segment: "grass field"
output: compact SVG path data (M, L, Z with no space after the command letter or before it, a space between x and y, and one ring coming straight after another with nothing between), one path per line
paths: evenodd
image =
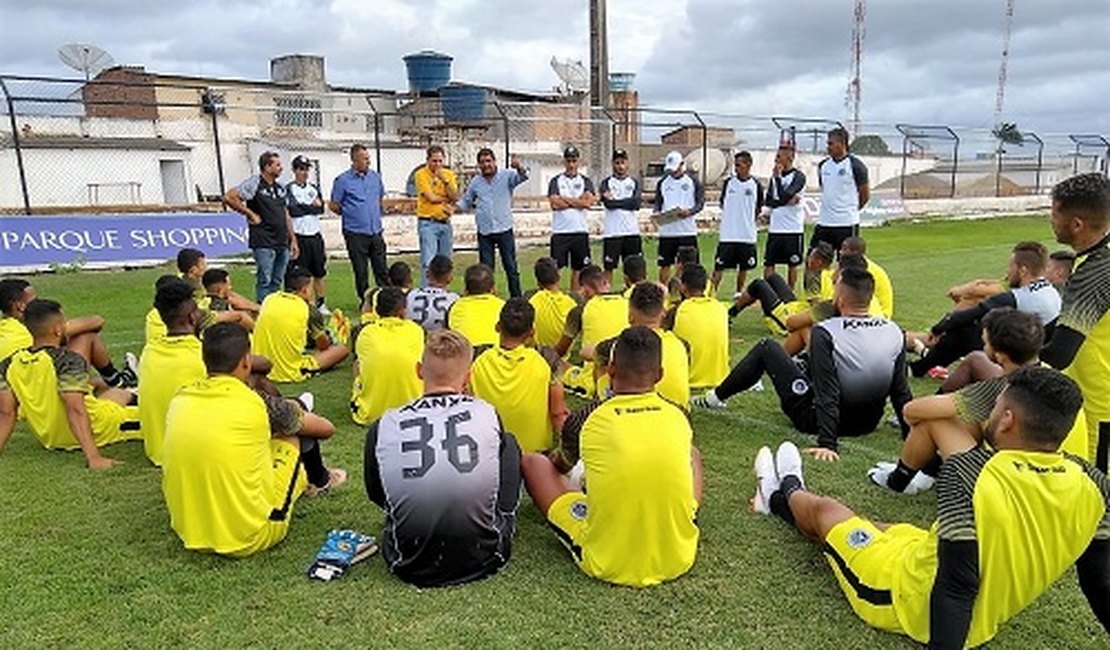
M807 444L778 410L773 391L737 395L726 413L694 414L695 441L704 455L706 487L699 518L702 534L697 562L689 574L668 584L644 590L614 587L587 578L576 569L527 497L523 497L512 562L502 574L472 585L424 592L395 581L376 557L332 584L309 582L302 573L330 528L350 527L380 535L383 516L367 500L361 482L362 431L348 417L350 369L348 364L303 386L317 395L317 410L335 420L340 432L324 449L330 464L351 470L351 482L326 498L298 502L289 538L259 557L237 561L185 552L169 526L160 491L160 472L145 461L140 442L109 447L105 453L126 463L105 473L88 472L79 453L46 452L21 423L0 462L0 648L185 645L211 647L437 646L582 647L911 648L909 640L869 629L853 616L819 550L778 521L749 514L746 503L753 491L750 463L759 445L788 439ZM888 270L896 289L896 320L908 329L929 325L947 307L943 289L969 277L1001 277L1011 245L1021 239L1041 240L1053 248L1047 216L901 224L865 231L872 257ZM109 320L104 335L116 359L142 347L143 315L150 307L153 281L164 269L45 275L32 278L40 296L61 300L69 315L99 313ZM869 485L863 473L874 461L895 456L899 437L884 425L872 435L843 443L840 464L807 464L809 485L876 519L928 525L935 509L932 494L905 498ZM1106 639L1077 587L1073 569L1039 601L1002 630L992 648L1105 647ZM351 310L355 307L350 271L343 260L331 264L330 304ZM754 308L734 323L733 361L764 334ZM254 292L249 267L236 267L232 278L242 293ZM522 251L526 287L534 285L529 266L541 250ZM914 380L914 394L932 393L935 383ZM703 259L709 261L714 241L702 240ZM475 258L463 253L456 260L458 270Z

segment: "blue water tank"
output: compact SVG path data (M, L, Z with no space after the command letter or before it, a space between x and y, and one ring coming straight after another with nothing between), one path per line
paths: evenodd
M449 83L451 76L451 65L454 57L430 50L424 50L403 57L406 67L410 93L418 94L432 93Z
M636 73L620 72L609 74L609 87L611 91L627 91L632 89Z
M439 93L445 121L449 123L474 122L482 120L485 115L485 106L487 99L487 90L480 87L458 84L450 84L440 88Z

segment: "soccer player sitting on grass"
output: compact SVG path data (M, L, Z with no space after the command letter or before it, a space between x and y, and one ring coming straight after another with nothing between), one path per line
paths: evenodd
M384 287L377 294L378 321L364 325L359 333L355 346L357 356L351 402L352 416L356 423L365 425L379 418L386 410L404 405L420 395L422 388L417 372L417 366L424 353L425 331L415 322L406 318L405 294L397 287Z
M894 296L893 287L887 272L878 264L866 256L867 247L865 242L860 236L847 237L842 243L839 252L842 260L844 256L859 256L864 262L865 269L875 278L875 297L880 308L882 317L892 320L894 305Z
M449 256L437 255L430 260L426 274L427 285L408 290L406 314L408 318L420 325L426 331L433 331L446 328L446 313L459 298L458 294L448 290L453 278L453 263Z
M208 268L206 257L202 250L185 248L178 252L176 263L182 278L190 283L197 295L196 297L198 305L203 308L209 308L207 287L203 282L203 278ZM259 304L231 290L229 281L225 297L230 309L244 312L250 316L257 315L261 309Z
M278 397L270 405L247 384L253 367L247 330L238 324L223 323L212 326L205 334L201 350L208 376L183 388L171 399L166 417L162 488L172 527L187 549L245 558L275 545L285 538L291 523L293 502L305 491L308 481L332 488L347 477L343 470L326 470L320 455L318 438L328 438L334 431L332 424Z
M389 266L387 274L388 286L398 288L407 293L413 288L413 281L411 267L403 261L398 261ZM378 317L376 309L377 295L383 287L375 287L367 290L360 306L360 323L365 324L375 321Z
M631 292L636 285L647 280L647 272L646 259L643 255L626 257L622 263L622 269L625 288L623 294L626 298L630 296Z
M690 360L689 377L690 387L702 389L717 386L729 373L729 335L727 307L715 298L705 295L707 287L707 270L699 264L692 264L684 267L680 277L684 299L675 312L672 331L689 347Z
M459 333L442 330L429 333L419 371L424 384L422 396L398 409L390 410L368 428L364 454L365 487L370 501L385 511L385 529L381 536L383 557L390 572L405 582L421 587L445 586L477 580L496 573L509 562L520 495L520 450L514 437L503 431L493 406L466 393L473 353L471 344Z
M663 329L662 323L664 316L664 293L661 285L653 282L640 284L635 287L628 302L628 322L630 327L648 327L660 337L662 353L661 361L663 373L662 379L656 384L656 390L661 396L688 411L690 407L690 360L688 344L671 331ZM604 393L606 374L599 385L598 396ZM693 264L687 264L683 270L690 268Z
M989 416L998 395L1005 389L1009 375L1023 367L1038 365L1038 354L1044 339L1043 328L1035 316L1006 307L991 310L982 320L984 353L1001 368L1002 374L995 378L971 384L953 393L916 398L905 406L902 414L910 428L897 465L881 462L869 471L868 475L873 482L898 492L913 494L931 488L941 465L941 458L950 454L953 445L960 446L970 437L977 442L982 440ZM1073 427L1060 450L1084 458L1087 454L1086 427Z
M348 348L331 340L323 317L311 302L312 278L307 270L294 265L285 278L285 290L266 296L257 322L253 340L253 353L271 360L273 366L268 376L274 382L298 382L336 366L349 355Z
M574 340L581 335L579 356L584 359L593 359L593 347L602 340L616 336L628 325L628 301L620 292L612 292L602 269L594 265L588 265L579 273L579 281L584 301L569 311L563 333L554 350L561 358L567 354Z
M809 309L796 313L791 314L785 319L786 333L786 338L783 344L784 349L792 356L801 353L809 344L813 325L823 319L835 316L837 312L831 299L817 302L811 305ZM848 268L854 268L860 271L867 272L867 262L862 256L855 254L843 254L840 258L836 270L833 274L834 282L842 270ZM886 318L884 310L879 301L876 294L872 296L867 312L872 316Z
M255 324L253 319L247 312L230 309L220 310L213 307L221 307L220 301L214 299L211 295L207 295L205 301L197 301L199 325L199 331L202 332L212 325L219 322L234 322L242 325L249 330L253 330ZM144 339L146 345L167 335L167 327L156 307L152 307L145 316ZM155 294L168 283L175 281L187 281L177 276L168 274L159 277L155 282ZM226 278L227 272L221 269L210 269L204 273L206 277L212 272L214 278L217 274L223 274ZM202 302L208 305L202 307Z
M831 267L834 259L833 249L825 242L820 242L808 252L806 259L806 267L807 277L816 277L818 285L807 285L804 299L799 300L792 289L781 276L773 273L762 279L752 280L744 291L736 299L728 314L733 318L750 305L759 302L764 315L764 322L772 333L786 335L788 331L786 321L790 316L808 311L813 305L824 300L831 300L834 286L834 273Z
M905 433L909 430L901 420L904 405L912 399L906 376L902 332L895 323L868 314L875 283L868 272L854 268L844 268L835 287L834 304L838 315L814 325L806 368L801 368L776 341L766 338L757 343L716 388L693 400L694 407L724 410L727 398L753 387L765 372L772 381L782 409L797 430L817 437L817 447L806 450L820 460L838 461L838 439L847 436L860 436L872 432L881 420L888 396Z
M466 269L464 276L465 295L454 303L447 312L446 321L448 329L461 333L476 348L495 345L498 337L496 327L500 313L505 301L496 295L493 270L484 264L474 264Z
M568 414L561 383L553 380L551 367L535 349L526 346L526 342L532 338L534 332L535 308L521 297L508 300L501 311L498 323L499 344L478 355L471 369L471 386L475 396L485 400L494 406L506 430L515 436L523 452L547 451L553 447L553 431L560 431Z
M582 571L600 580L623 585L642 587L673 579L687 572L695 560L699 535L696 516L702 493L701 456L692 444L692 430L685 412L656 393L655 387L663 375L661 338L648 327L629 327L618 336L608 369L614 394L586 416L579 430L569 419L562 431L563 443L554 461L543 454L526 454L521 461L526 487L537 509L548 519ZM588 494L573 487L562 474L580 459L583 463Z
M126 388L132 388L137 385L137 358L130 352L126 353L124 367L118 370L112 362L107 348L100 335L106 323L103 317L94 315L66 320L62 346L78 354L90 365L97 370L99 377L93 377L91 381L98 390L107 386ZM0 355L1 360L16 350L30 346L29 326L24 323L24 312L29 303L36 299L37 293L29 281L19 278L7 278L0 281L0 352L7 352Z
M782 443L775 458L766 446L760 449L755 462L758 489L752 505L756 513L776 515L822 547L830 566L855 614L874 628L907 636L932 648L979 647L993 639L1000 626L1034 602L1074 563L1082 590L1097 619L1110 632L1110 481L1087 463L1058 451L1083 401L1075 382L1050 369L1025 367L1013 373L992 410L983 445L970 438L952 449L937 481L937 521L927 530L907 523L885 524L869 521L837 501L806 490L801 457L793 443Z
M0 363L0 453L12 434L18 407L36 436L47 449L82 449L89 469L108 469L118 462L101 455L98 448L116 442L141 439L137 408L129 405L135 397L131 392L117 388L105 388L94 394L86 359L65 346L67 321L58 302L37 298L21 308L20 314L33 339L31 347L18 350Z
M524 294L535 310L534 329L534 342L536 346L555 348L559 342L565 329L569 314L579 304L573 295L562 292L560 287L561 275L555 260L549 257L541 257L535 262L534 271L537 288Z

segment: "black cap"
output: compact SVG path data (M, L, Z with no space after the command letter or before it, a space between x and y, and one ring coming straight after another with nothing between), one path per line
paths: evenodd
M295 169L309 169L311 166L311 162L306 156L302 155L298 155L292 159L291 165Z
M572 145L565 148L563 154L564 159L576 159L580 157L579 150L574 146Z
M628 160L628 155L626 150L617 148L613 153L611 158L614 160L621 159Z

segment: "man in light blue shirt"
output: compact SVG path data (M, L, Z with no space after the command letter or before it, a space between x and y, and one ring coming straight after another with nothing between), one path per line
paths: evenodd
M516 297L521 295L520 275L517 263L513 228L512 205L513 190L528 179L527 171L514 156L510 159L510 168L498 171L494 152L487 147L478 151L477 160L480 174L471 180L458 204L461 210L474 209L478 234L479 262L494 269L495 247L499 250L507 278L510 296Z
M364 145L356 143L350 147L351 168L338 176L333 183L329 208L341 216L342 230L349 258L353 268L358 299L360 304L369 287L368 264L372 267L375 281L378 287L388 286L388 267L386 259L386 244L383 237L382 214L382 201L384 197L384 186L380 175L370 168L370 157L368 149Z

